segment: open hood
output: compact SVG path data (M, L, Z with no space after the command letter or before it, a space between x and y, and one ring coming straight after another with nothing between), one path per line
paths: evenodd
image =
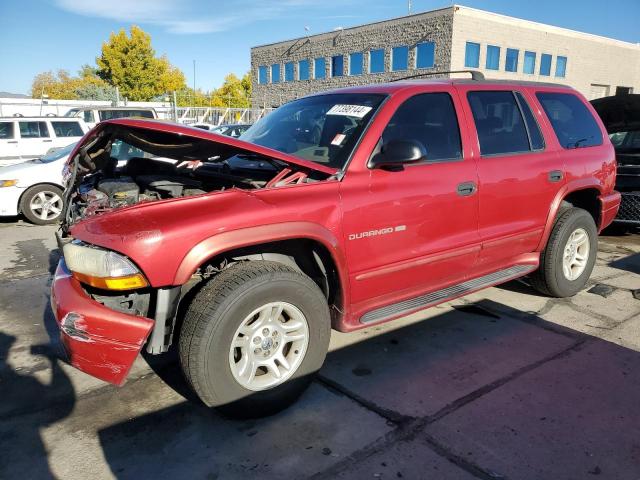
M602 120L609 134L614 133L628 131L640 130L640 94L629 94L612 96L596 99L590 102Z

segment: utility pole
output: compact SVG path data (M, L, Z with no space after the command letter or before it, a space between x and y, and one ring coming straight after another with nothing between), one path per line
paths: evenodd
M408 0L408 15L411 15L412 11L412 0Z
M194 98L195 100L196 82L196 62L194 58L193 63L193 86Z

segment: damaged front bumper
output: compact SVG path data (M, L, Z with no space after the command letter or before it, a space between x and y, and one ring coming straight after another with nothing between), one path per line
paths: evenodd
M51 305L61 333L61 338L71 364L78 369L102 380L118 385L123 383L141 349L154 327L154 319L122 313L106 307L89 297L78 282L67 269L62 259L57 268L51 290Z

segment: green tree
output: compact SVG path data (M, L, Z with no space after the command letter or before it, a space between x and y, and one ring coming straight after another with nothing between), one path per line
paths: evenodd
M246 74L241 81L235 74L231 73L226 76L222 86L214 91L213 95L217 105L235 108L246 108L250 106L251 84L250 78Z
M109 84L119 88L122 96L134 101L145 101L169 91L186 87L184 75L178 68L172 66L166 57L157 57L151 43L151 36L135 25L131 27L129 36L122 28L117 34L112 32L108 42L103 43L101 55L96 58L98 76Z
M58 70L55 74L50 71L41 73L35 76L32 83L31 94L33 98L40 98L43 94L52 99L73 99L96 100L115 100L115 89L109 85L103 80L95 76L90 75L84 65L78 77L74 77L64 70Z

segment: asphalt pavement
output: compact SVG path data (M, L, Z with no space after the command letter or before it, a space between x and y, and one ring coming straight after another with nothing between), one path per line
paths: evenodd
M228 420L196 401L187 387L172 353L160 357L140 356L123 388L114 387L79 372L60 359L62 351L48 301L51 274L58 257L52 227L39 227L11 219L0 222L0 478L43 478L161 478L226 479L245 478L520 479L640 479L640 298L640 232L615 230L601 238L597 264L588 287L572 299L550 299L539 295L524 282L517 281L479 292L384 325L349 334L333 333L330 353L318 379L294 406L270 418L248 421Z

